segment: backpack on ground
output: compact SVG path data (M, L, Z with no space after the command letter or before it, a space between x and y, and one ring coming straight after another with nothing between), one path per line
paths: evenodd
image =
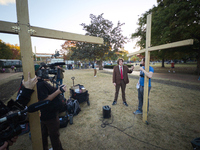
M68 99L67 102L67 110L69 114L73 114L73 116L78 115L78 114L81 110L79 103L77 100Z
M68 114L64 115L66 116L60 116L59 118L60 124L60 128L68 127L67 126L68 122L69 122L68 118Z

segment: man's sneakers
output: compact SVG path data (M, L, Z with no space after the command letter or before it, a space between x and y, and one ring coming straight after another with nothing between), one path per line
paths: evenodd
M123 102L124 105L128 107L128 104L125 102Z
M117 103L117 101L113 101L112 105L116 105ZM125 102L122 103L126 106L127 106L129 105Z
M132 113L136 114L142 114L142 111L140 110L136 110L136 111Z
M113 101L112 105L116 105L117 103L117 101Z

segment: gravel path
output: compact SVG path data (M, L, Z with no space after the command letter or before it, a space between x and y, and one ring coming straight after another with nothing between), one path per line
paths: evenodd
M187 83L185 82L184 83L179 81L178 82L174 75L167 79L166 81L166 78L162 79L161 80L162 76L155 75L158 77L152 78L152 82L163 84L169 85L172 86L180 87L192 90L200 91L200 87L200 81L196 80L196 83L199 83L199 84L191 84L194 83L194 82ZM139 76L137 75L129 75L129 78L136 79L138 80L139 78ZM102 71L100 72L112 75L112 72L110 71ZM187 79L188 79L192 76L188 75L187 74L187 78L186 75L184 81L188 81ZM173 79L173 76L174 76L174 78ZM176 80L172 80L174 79L175 79Z

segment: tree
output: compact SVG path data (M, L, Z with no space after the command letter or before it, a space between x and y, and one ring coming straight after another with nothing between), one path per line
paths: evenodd
M134 57L133 55L130 59L130 61L135 61L133 62L140 61L140 58L134 55Z
M91 24L87 25L84 23L80 24L86 32L86 35L100 37L104 39L104 43L102 45L85 43L86 42L77 42L76 47L72 48L73 54L72 53L72 58L77 58L81 60L81 59L94 60L99 59L100 61L100 65L99 69L103 69L102 64L103 59L108 58L112 58L112 57L116 58L115 56L115 52L119 51L127 40L127 37L124 37L121 32L122 32L121 27L125 23L120 23L119 20L116 27L112 27L114 26L112 22L108 20L103 18L103 12L101 15L97 16L90 14L91 22Z
M21 59L20 45L19 47L17 44L13 45L8 43L5 44L9 47L12 52L12 57L9 59Z
M14 45L8 44L10 43L4 43L1 39L0 42L0 53L1 59L21 59L20 47L16 44Z
M119 58L120 57L124 59L124 61L128 61L128 56L127 55L129 52L123 48L118 52L115 52L119 54Z
M70 41L66 40L64 44L61 45L62 49L60 51L61 55L62 53L63 55L64 60L70 60L72 53L72 52L71 48L76 46L76 42L72 41Z
M153 55L156 55L163 60L167 58L174 58L178 56L182 56L182 59L196 55L197 63L197 72L200 73L200 30L199 26L200 22L200 3L195 0L173 0L175 1L169 0L158 0L158 6L154 7L143 14L139 19L139 24L138 22L139 27L136 32L132 34L132 38L140 37L140 39L137 43L141 48L145 48L146 22L146 16L150 13L152 13L152 29L151 42L152 46L163 44L192 38L194 41L194 45L181 48L175 48L170 50L166 50L158 51L153 52Z
M1 39L0 42L0 58L3 59L11 59L13 55L12 51L9 46L7 46Z
M13 45L8 43L5 45L9 46L9 47L12 51L13 55L12 55L11 59L21 59L20 45L19 47L17 44Z

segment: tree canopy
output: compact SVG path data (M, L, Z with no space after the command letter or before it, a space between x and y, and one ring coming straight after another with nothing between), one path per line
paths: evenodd
M116 27L114 27L114 24L110 21L104 18L103 17L103 13L97 16L90 14L90 17L91 21L89 25L87 25L84 23L80 24L86 32L85 36L86 35L100 37L104 39L104 43L102 45L86 43L84 42L78 42L76 43L76 47L72 48L73 53L72 54L72 58L80 59L94 60L98 59L101 61L105 59L105 58L109 59L117 59L116 55L118 55L114 52L118 52L123 46L127 41L127 37L123 36L121 26L125 25L119 21L118 22Z
M5 43L1 40L0 41L0 59L21 59L20 51L20 47L16 44L17 45L12 45L8 43L7 44Z
M200 26L199 28L200 22L200 5L199 1L193 0L159 0L157 8L155 5L152 9L147 11L139 18L138 23L139 27L137 28L136 32L132 34L132 38L136 38L139 37L139 41L137 43L141 48L145 48L146 32L146 16L152 12L152 18L151 41L151 46L154 46L178 41L192 38L194 41L194 45L185 47L171 49L166 51L167 50L156 51L152 53L154 57L161 59L186 59L190 57L196 57L197 61L197 71L200 71Z

